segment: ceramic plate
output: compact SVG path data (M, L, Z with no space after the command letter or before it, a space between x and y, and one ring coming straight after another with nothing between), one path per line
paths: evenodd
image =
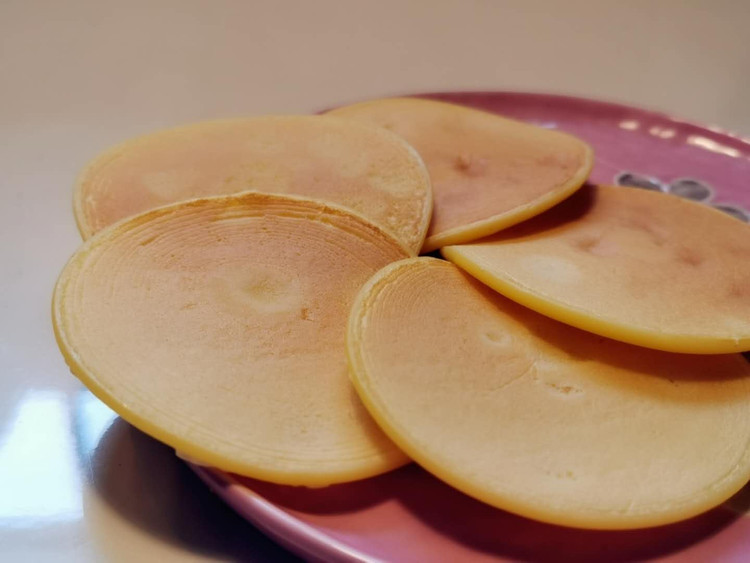
M644 530L611 532L577 530L538 523L489 507L454 490L413 465L376 478L317 490L274 485L193 465L194 470L221 497L239 513L289 549L308 559L327 561L457 561L461 560L620 561L655 559L666 561L747 561L750 557L750 486L718 508L682 523ZM750 208L750 141L717 129L702 127L665 115L614 104L569 97L519 93L488 92L484 93L442 93L423 96L471 106L577 135L595 147L595 164L590 181L664 191L715 206L747 222Z

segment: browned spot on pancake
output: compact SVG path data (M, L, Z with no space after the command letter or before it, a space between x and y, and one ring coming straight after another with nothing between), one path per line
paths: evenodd
M486 172L488 165L488 159L474 156L474 155L464 153L459 155L456 159L455 164L456 169L470 176L480 176Z
M742 298L747 297L750 293L750 288L748 288L748 284L750 284L750 281L746 281L742 283L736 280L729 284L728 295L731 298Z
M156 235L147 238L139 243L140 246L147 246L153 242L158 238Z
M617 255L619 246L615 242L605 239L602 235L596 234L585 234L573 242L573 246L592 255L604 257Z
M545 155L536 159L536 161L540 167L550 168L565 169L576 165L575 160L571 157L566 158L560 155L551 154L549 155Z
M600 241L600 237L592 234L586 234L573 241L573 246L581 250L588 252Z
M562 383L560 383L545 381L544 384L549 388L563 395L580 394L584 392L583 390L575 386Z
M727 244L725 247L730 254L739 259L750 260L750 246L746 245L731 244Z
M680 246L676 251L676 256L679 261L693 267L698 266L704 262L704 258L699 252L694 249L684 246Z
M622 224L627 228L642 231L647 234L654 245L661 247L668 241L668 231L657 224L652 214L644 208L643 213L637 212L630 215L623 220Z

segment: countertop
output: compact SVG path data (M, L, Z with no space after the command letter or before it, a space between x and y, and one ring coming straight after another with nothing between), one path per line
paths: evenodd
M0 560L25 562L160 561L285 561L293 558L219 501L171 450L129 426L91 395L69 372L55 344L49 311L52 289L59 271L81 241L72 216L72 182L87 160L111 144L150 130L209 118L276 113L306 113L339 104L387 95L450 90L505 90L562 93L626 103L657 110L746 135L750 134L750 48L747 37L750 3L738 1L495 1L267 2L169 0L116 2L4 0L0 5L0 191L0 254L2 294L0 301Z

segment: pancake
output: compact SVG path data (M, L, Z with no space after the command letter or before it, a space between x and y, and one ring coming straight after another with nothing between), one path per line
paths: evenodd
M626 529L660 525L690 517L724 502L747 482L750 472L750 368L741 355L692 356L642 349L587 333L544 317L501 296L446 261L420 257L390 264L373 277L359 293L350 318L347 341L353 381L364 403L383 429L409 456L440 479L478 500L517 514L553 524L596 529Z
M443 248L443 255L504 295L550 317L603 336L646 347L682 353L732 353L750 349L750 226L708 207L663 193L603 186L588 187L549 212L517 227L471 244Z
M203 122L154 133L130 140L101 154L86 167L77 180L74 202L76 220L84 239L117 220L159 206L192 198L249 191L283 193L315 198L345 206L363 215L394 236L415 253L420 250L431 215L432 198L428 175L417 153L399 137L381 129L327 116L264 116Z
M449 244L461 244L492 234L544 211L570 195L584 183L593 165L592 149L582 141L569 135L501 117L497 115L447 103L414 98L393 98L360 103L332 110L329 114L384 127L402 136L421 154L432 180L434 203L433 216L422 252L428 252Z
M346 321L354 296L362 284L381 267L410 253L382 230L351 212L310 200L249 192L244 194L194 200L152 210L112 225L87 241L71 259L58 279L53 300L53 320L58 343L73 373L102 400L131 424L195 461L220 469L281 484L318 486L364 478L384 472L408 461L370 419L349 382L345 344Z

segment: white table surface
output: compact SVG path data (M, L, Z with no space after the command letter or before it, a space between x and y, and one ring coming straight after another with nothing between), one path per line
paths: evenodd
M53 340L49 311L51 292L59 270L80 242L71 211L71 187L75 174L92 155L118 141L154 129L208 118L269 113L304 113L345 102L393 94L448 90L517 90L574 94L643 106L750 135L750 2L740 0L506 1L251 2L219 0L39 1L1 0L0 7L0 257L2 292L0 300L0 560L21 562L160 561L280 561L291 557L219 502L170 450L125 424L84 389L68 371Z

